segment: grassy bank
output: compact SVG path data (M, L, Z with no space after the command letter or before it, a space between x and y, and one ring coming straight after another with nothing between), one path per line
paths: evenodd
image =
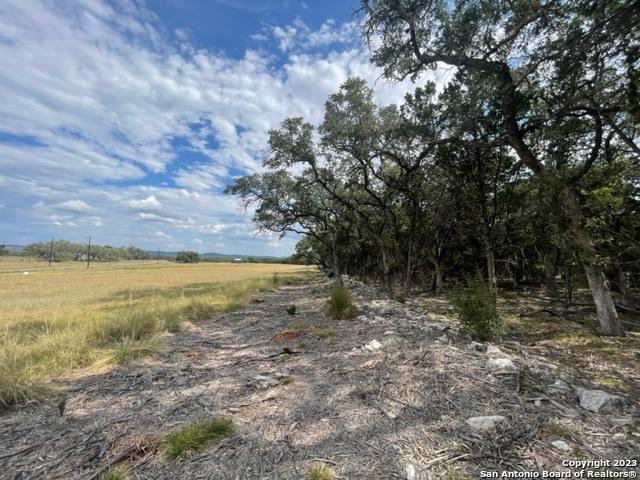
M0 408L37 400L47 392L51 378L81 369L102 366L109 363L124 363L138 357L159 352L165 347L161 333L178 331L184 323L202 320L239 307L256 291L276 287L305 271L299 267L287 265L215 264L182 265L164 262L96 264L90 270L74 262L52 266L30 264L29 275L12 265L0 264Z

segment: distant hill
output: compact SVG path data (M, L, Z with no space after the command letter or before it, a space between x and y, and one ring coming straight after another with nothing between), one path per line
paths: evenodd
M231 259L236 258L246 258L250 257L264 259L271 259L286 258L284 257L273 256L263 255L252 255L230 254L224 254L212 252L200 254L200 257L217 258L227 258ZM162 257L166 256L171 257L175 257L178 252L174 251L175 252L159 251L161 252L148 250L151 255L155 257L159 254Z

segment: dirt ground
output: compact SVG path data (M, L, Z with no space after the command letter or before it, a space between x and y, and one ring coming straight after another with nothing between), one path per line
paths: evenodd
M499 357L511 359L518 368L517 372L497 372L488 365L492 354L467 348L470 339L459 333L442 297L418 296L403 304L385 299L377 289L352 281L349 286L360 313L356 320L330 321L324 315L330 284L320 280L284 286L277 291L259 294L244 308L167 336L169 346L167 353L101 372L67 379L64 415L59 415L59 395L43 403L0 414L0 479L95 479L110 466L128 465L131 479L305 479L310 465L320 461L332 469L337 479L476 479L493 472L538 472L574 472L585 469L564 466L562 461L599 460L640 462L640 375L637 334L629 340L630 360L610 365L584 354L580 364L569 352L548 342L496 342ZM184 424L219 414L234 420L235 434L183 459L168 460L163 443L170 432ZM604 389L625 399L625 407L611 413L593 413L580 407L573 392L550 394L545 388L561 378L573 386ZM610 370L623 379L624 388L603 388L576 369L577 364ZM465 423L469 417L502 415L508 420L484 435ZM382 345L379 349L363 347L375 339ZM561 440L568 446L565 452L551 443ZM296 304L296 315L287 314L287 306ZM639 472L632 467L607 469ZM445 324L426 329L433 322Z

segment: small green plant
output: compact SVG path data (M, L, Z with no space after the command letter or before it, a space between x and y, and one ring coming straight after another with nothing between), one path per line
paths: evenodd
M59 401L57 402L56 406L58 410L60 418L61 417L62 417L64 413L66 406L66 395L63 395Z
M394 294L394 296L395 300L400 303L403 304L406 302L406 298L404 294L400 292L398 292Z
M314 462L309 468L306 475L308 480L335 480L335 475L331 468L325 464L320 462Z
M443 474L443 479L448 480L465 480L466 477L462 474L450 466L447 466Z
M335 335L336 331L332 328L327 328L323 329L320 329L310 332L310 335L314 336L318 338L324 339Z
M354 318L357 312L357 310L351 299L349 292L343 284L335 284L331 291L327 314L330 318L337 319L347 319Z
M287 375L281 379L281 383L284 385L288 385L294 382L294 380L293 376L289 375Z
M474 339L481 341L489 341L502 333L504 329L504 321L497 308L495 291L490 286L478 272L474 277L468 278L466 287L453 289L449 297L463 330L471 334Z
M111 467L105 471L100 474L97 478L97 480L126 480L130 478L130 473L129 468L125 467L117 466L119 467Z
M295 315L297 311L297 308L295 304L293 304L286 307L286 310L289 315Z
M288 328L292 330L299 330L304 329L308 326L307 325L305 322L299 321L295 321L297 322L291 322L288 324Z
M167 453L170 458L175 459L187 453L193 452L202 449L207 442L230 435L235 431L231 420L223 417L215 417L210 419L201 421L184 426L170 434L167 443Z
M275 287L279 286L281 282L281 280L277 272L274 272L272 276L271 281L272 285Z
M570 440L574 437L570 429L564 425L560 423L554 422L550 422L543 427L543 431L549 435L566 439Z
M298 343L298 348L302 349L306 349L310 347L309 343L306 341L302 341Z

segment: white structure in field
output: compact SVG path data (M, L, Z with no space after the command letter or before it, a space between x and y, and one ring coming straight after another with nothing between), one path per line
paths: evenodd
M241 261L242 263L242 258L234 258L234 262L240 263Z

